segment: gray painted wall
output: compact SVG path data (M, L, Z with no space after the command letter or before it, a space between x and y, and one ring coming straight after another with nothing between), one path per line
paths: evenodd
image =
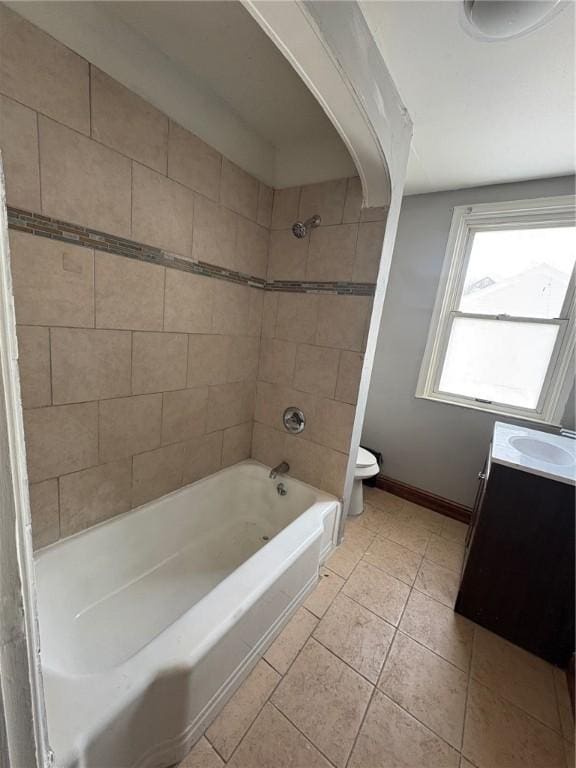
M457 205L512 200L574 193L574 176L460 190L406 197L403 203L375 359L361 443L383 453L383 473L387 476L466 505L472 505L477 485L477 475L483 465L496 416L466 408L415 398L415 392L447 243L453 209ZM574 428L574 389L562 421Z

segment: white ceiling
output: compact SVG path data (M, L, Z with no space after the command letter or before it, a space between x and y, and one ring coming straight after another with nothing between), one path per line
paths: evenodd
M461 3L454 0L409 0L381 1L363 0L361 7L414 124L413 146L409 161L407 192L410 194L575 173L575 45L575 3L571 3L545 26L521 38L499 42L482 42L467 35L460 25Z

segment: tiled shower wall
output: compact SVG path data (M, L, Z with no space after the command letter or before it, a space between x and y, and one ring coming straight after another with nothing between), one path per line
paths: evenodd
M0 5L0 138L11 217L10 241L35 546L43 546L252 455L268 464L287 458L296 476L336 493L341 492L367 323L383 233L384 210L361 211L360 181L351 179L274 192L134 94L16 14ZM281 430L281 412L286 405L301 405L309 418L306 433L294 439ZM300 242L288 233L291 223L312 213L321 213L324 225Z

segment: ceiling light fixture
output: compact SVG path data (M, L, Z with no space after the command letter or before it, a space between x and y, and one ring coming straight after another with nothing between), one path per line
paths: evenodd
M477 39L490 42L512 39L527 34L545 24L568 4L565 0L463 0L461 19L462 26L468 34Z

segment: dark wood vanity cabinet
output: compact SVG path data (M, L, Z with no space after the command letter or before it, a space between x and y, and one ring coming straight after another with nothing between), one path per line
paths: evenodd
M548 479L500 464L487 462L487 466L480 476L480 483L467 541L461 582L455 608L457 612L529 651L559 666L566 666L574 650L575 554L575 487L568 484Z

